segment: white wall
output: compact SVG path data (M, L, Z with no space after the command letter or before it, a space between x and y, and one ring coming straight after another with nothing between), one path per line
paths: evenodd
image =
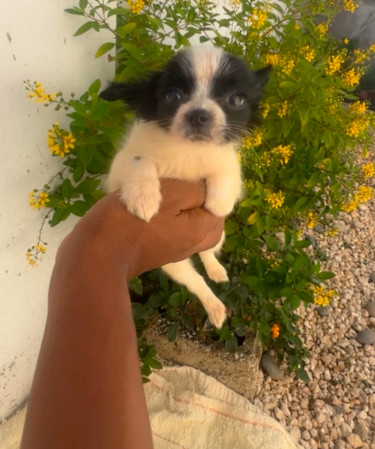
M63 0L58 2L47 0L0 0L0 183L0 420L6 417L24 401L28 395L45 322L47 292L49 279L57 246L72 226L75 220L53 229L47 226L44 236L48 243L48 251L39 267L33 268L26 264L25 252L36 240L43 213L33 210L28 204L28 194L34 187L42 187L57 170L58 160L50 156L46 143L47 130L56 120L63 126L66 122L64 113L45 108L26 98L23 81L27 79L40 81L49 92L62 90L69 97L70 91L80 95L94 79L100 78L104 81L111 79L114 68L105 57L95 60L93 56L97 48L103 41L103 35L92 31L80 37L73 37L74 32L83 21L81 17L67 14L63 10L76 4L79 0Z

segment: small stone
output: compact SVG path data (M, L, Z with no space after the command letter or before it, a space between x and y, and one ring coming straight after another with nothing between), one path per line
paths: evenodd
M269 353L265 352L262 356L261 361L261 365L265 371L269 374L271 378L275 380L279 380L283 378L284 377L284 373L283 372L278 366L273 358Z
M319 233L323 233L325 232L325 228L322 224L318 223L319 224L316 224L313 228L314 231Z
M362 440L368 440L369 430L369 429L365 420L359 419L357 423L355 424L354 429L354 433L358 435Z
M283 412L280 408L276 407L274 410L274 414L275 418L279 421L281 421L285 419L285 416Z
M318 314L321 316L326 316L330 314L331 310L332 309L328 306L324 306L326 307L317 307Z
M316 418L317 422L320 424L324 423L326 420L326 415L322 413L319 413Z
M369 281L370 282L375 283L375 272L373 272L370 274Z
M371 317L375 317L375 301L369 301L364 307L368 312Z
M366 225L360 220L357 219L353 221L353 223L354 227L355 227L359 229L363 228Z
M359 332L358 333L356 337L356 339L359 343L364 344L373 344L375 341L375 333L374 331L369 329L366 329Z
M344 437L348 437L352 432L351 428L346 422L342 423L340 427L341 429L342 434Z
M305 240L309 241L311 243L312 247L316 248L317 246L317 244L315 238L311 235L306 235L305 238Z
M347 440L350 446L355 449L363 446L363 443L359 435L353 433L347 436Z

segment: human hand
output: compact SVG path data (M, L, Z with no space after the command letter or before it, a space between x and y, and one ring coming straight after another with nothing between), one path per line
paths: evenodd
M161 182L162 201L159 212L147 223L131 215L121 201L117 192L112 193L98 202L80 221L74 230L62 245L59 251L60 255L67 250L76 251L80 249L88 252L88 257L97 260L116 262L121 269L126 270L128 279L147 270L184 259L195 253L200 252L214 246L220 239L224 225L224 218L214 216L203 208L206 197L206 191L204 182L192 183L168 179Z

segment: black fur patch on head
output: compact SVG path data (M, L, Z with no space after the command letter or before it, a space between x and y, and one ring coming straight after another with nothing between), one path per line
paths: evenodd
M220 65L214 77L211 92L212 98L220 105L226 116L227 126L225 132L225 136L227 140L234 140L244 134L259 121L258 111L259 103L263 95L264 89L269 77L271 67L264 68L255 72L250 70L245 61L231 54L225 53L222 58ZM233 107L233 103L240 101L241 98L243 102L243 107L239 108Z
M144 79L137 81L133 81L125 83L112 82L99 96L105 100L110 101L121 100L127 103L132 110L136 112L137 116L146 120L153 120L157 115L157 93L161 72L157 72Z
M125 83L120 83L112 82L99 96L108 101L123 100L136 114L138 118L145 120L158 122L162 128L168 128L179 106L188 100L195 84L190 61L186 56L185 52L180 52L169 61L162 71L157 72L142 80ZM178 93L179 101L166 101L166 97L175 95L174 91Z

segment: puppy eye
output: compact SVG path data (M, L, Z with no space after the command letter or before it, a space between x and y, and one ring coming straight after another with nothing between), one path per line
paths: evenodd
M240 110L244 108L246 104L246 96L243 94L232 94L227 98L227 102L230 107L237 110Z
M172 105L177 103L181 101L183 96L181 91L177 89L170 89L163 97L163 101L168 105Z

